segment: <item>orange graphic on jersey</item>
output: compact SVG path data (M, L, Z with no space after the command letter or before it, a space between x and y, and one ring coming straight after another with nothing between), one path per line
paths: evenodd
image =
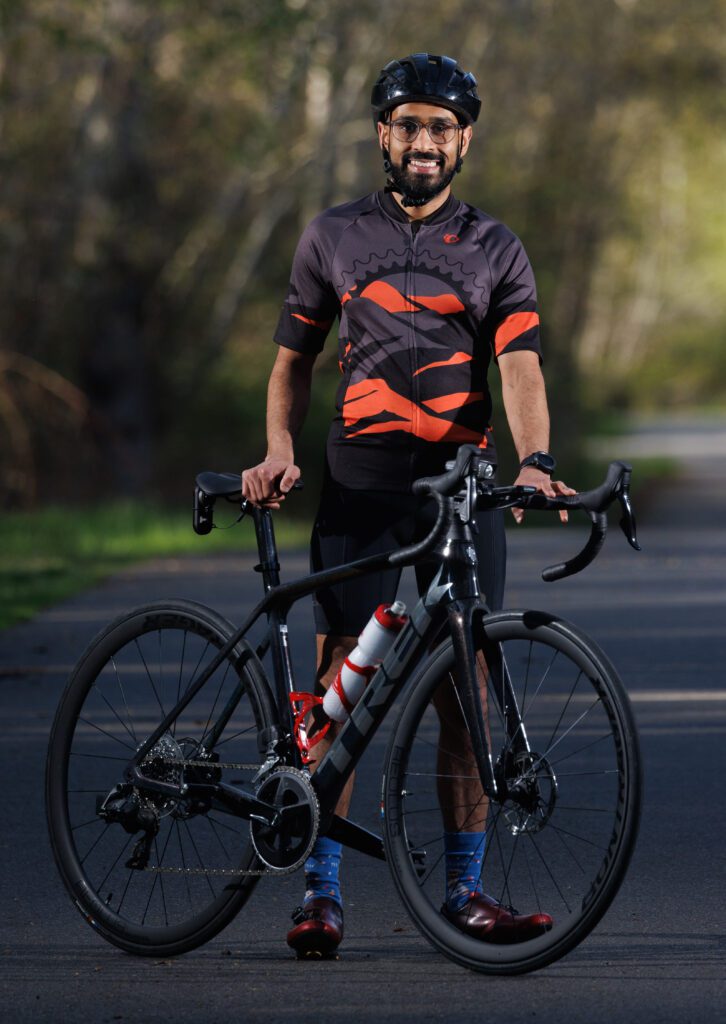
M470 403L483 400L483 392L460 392L437 397L432 399L424 400L423 404L437 413L447 412Z
M526 331L539 324L539 315L534 312L522 312L512 314L504 319L497 328L494 341L497 357L506 347L510 343Z
M404 296L394 287L383 281L375 281L365 287L360 294L361 298L369 299L390 313L411 312L421 312L421 306L444 315L462 312L465 308L456 295L449 293L437 296ZM352 297L348 291L341 300L343 304Z
M344 373L344 367L343 362L347 357L351 347L351 342L349 341L346 345L343 354L342 359L338 361L338 363L341 374Z
M449 293L438 296L410 296L411 301L444 315L457 313L466 309L457 296Z
M460 351L455 353L450 358L445 360L432 362L419 368L412 376L415 376L428 370L435 368L454 365L470 361L473 359L472 355Z
M467 428L432 414L396 392L383 379L367 379L348 387L343 406L343 417L346 428L354 427L361 419L389 413L390 419L370 424L345 436L349 437L402 430L425 440L434 442L445 441L460 443L474 443L483 449L487 446L486 437ZM467 393L456 394L456 407L481 398L481 394L473 398ZM449 396L443 396L439 401L444 401Z
M411 312L417 309L399 292L395 288L383 281L374 281L361 292L361 298L367 298L391 313L402 312Z
M291 315L303 322L323 330L327 330L331 325L333 321L317 321L298 313L292 313Z

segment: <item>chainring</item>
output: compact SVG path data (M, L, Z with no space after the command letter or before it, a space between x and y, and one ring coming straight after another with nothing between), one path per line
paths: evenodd
M269 773L259 785L256 791L256 798L277 808L277 819L273 826L253 819L250 824L251 842L259 858L271 871L290 872L303 865L310 853L317 837L320 813L318 800L307 773L291 767L279 767Z

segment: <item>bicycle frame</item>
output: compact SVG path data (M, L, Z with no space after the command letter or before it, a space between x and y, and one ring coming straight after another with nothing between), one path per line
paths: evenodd
M312 777L321 808L320 831L366 853L383 859L382 840L356 824L333 813L346 783L405 683L447 625L453 641L457 670L454 680L464 719L469 730L482 788L490 799L500 799L500 787L495 776L480 698L475 656L475 638L485 654L488 670L494 677L493 691L507 724L512 749L530 751L511 683L500 653L487 638L480 624L489 611L479 592L476 555L469 522L453 514L447 531L428 556L441 567L411 612L410 617ZM260 561L255 568L262 574L265 596L136 752L124 771L126 780L136 786L172 797L213 797L228 810L248 820L252 816L272 826L277 811L240 786L217 782L181 781L177 784L145 777L142 767L145 758L224 660L238 648L240 658L260 668L259 659L270 649L276 688L275 698L280 722L287 726L287 735L264 735L267 769L279 761L281 742L300 768L300 755L292 737L292 711L289 696L295 689L288 639L287 615L292 604L316 590L390 566L391 551L317 573L284 584L280 582L278 556L270 511L252 508ZM204 749L212 751L245 691L242 679L204 741ZM254 651L243 637L263 614L267 617L267 637Z

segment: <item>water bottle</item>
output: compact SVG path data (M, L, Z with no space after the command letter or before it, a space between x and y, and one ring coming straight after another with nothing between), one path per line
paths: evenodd
M380 604L358 638L358 644L345 660L323 700L323 709L330 719L337 722L343 722L347 719L370 679L391 647L396 637L407 621L405 603L396 600L391 606Z

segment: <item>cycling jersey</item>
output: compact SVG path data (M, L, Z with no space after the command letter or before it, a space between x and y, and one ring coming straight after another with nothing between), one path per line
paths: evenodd
M339 363L342 376L326 449L329 480L346 488L408 491L416 478L441 471L461 443L474 443L496 462L490 419L492 403L486 380L490 361L503 353L526 349L541 355L534 277L521 242L508 228L485 213L451 196L430 218L412 223L390 194L378 192L323 212L304 230L295 255L289 289L274 338L278 344L302 353L320 353L332 323L339 316Z

